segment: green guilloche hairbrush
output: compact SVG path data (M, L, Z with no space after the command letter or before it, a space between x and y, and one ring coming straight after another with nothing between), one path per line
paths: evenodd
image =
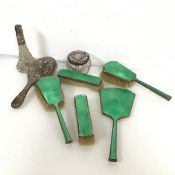
M42 95L47 103L47 104L52 105L54 105L56 109L58 117L61 127L65 140L66 143L71 143L72 141L72 139L69 133L64 120L61 113L59 108L59 104L63 101L63 96L61 87L59 78L53 76L50 76L42 78L37 82L37 87L38 87Z
M77 72L71 70L61 69L58 73L58 77L59 77L62 83L75 85L78 86L87 87L93 90L98 91L102 88L103 88L103 86L102 79L99 77L83 73Z
M122 87L130 87L135 82L136 82L152 91L158 95L169 101L171 98L171 96L149 85L138 79L137 80L136 74L118 62L116 61L110 61L104 65L103 70L101 74L102 79L111 83L116 84Z
M117 145L117 121L125 117L129 117L130 115L134 100L135 96L135 94L130 91L126 89L118 88L105 88L101 90L100 91L101 106L102 112L103 114L109 117L113 120L113 124L111 140L110 153L108 161L116 162L117 160L117 155L116 157L117 151L116 149Z

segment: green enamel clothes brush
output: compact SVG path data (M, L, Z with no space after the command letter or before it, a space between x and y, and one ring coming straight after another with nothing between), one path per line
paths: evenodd
M74 97L76 112L77 119L78 131L78 139L80 144L91 144L95 142L93 131L92 124L90 116L89 108L88 103L87 96L85 95L78 95Z
M72 139L68 131L65 123L59 108L59 104L63 101L63 96L62 92L59 78L53 76L49 76L47 77L41 78L37 83L37 87L38 87L41 93L48 105L54 105L57 112L58 117L61 127L65 140L66 143L71 143L72 141Z
M96 91L99 91L102 87L103 89L103 86L102 79L99 77L94 76L87 74L73 71L64 69L61 69L58 73L58 77L59 77L62 83L75 85L79 86L88 87Z
M171 96L149 85L145 83L138 79L137 80L136 74L118 62L116 61L110 61L104 65L103 70L101 74L102 79L111 83L116 84L123 87L128 87L132 85L133 85L134 82L136 82L152 91L158 95L169 101L171 98Z
M101 106L102 112L103 114L109 117L113 120L113 124L111 140L110 153L108 161L116 162L117 160L117 155L116 157L117 152L116 148L117 144L117 121L125 117L129 117L130 115L134 100L135 96L135 94L130 91L126 89L116 88L105 88L101 90L100 91Z

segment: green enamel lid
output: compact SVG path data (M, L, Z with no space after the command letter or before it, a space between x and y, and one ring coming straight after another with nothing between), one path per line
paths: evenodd
M114 76L118 76L116 77L123 79L127 81L134 81L136 78L136 74L118 62L116 61L111 61L109 62L104 65L103 72L106 73L110 74Z
M73 71L64 69L62 69L58 72L58 76L61 77L71 79L76 81L80 81L85 82L90 84L99 85L101 84L102 80L100 77L94 76L87 74Z

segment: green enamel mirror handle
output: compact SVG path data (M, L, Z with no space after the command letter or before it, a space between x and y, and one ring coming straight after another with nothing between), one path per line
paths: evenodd
M111 141L110 150L110 154L108 160L112 162L116 162L117 160L117 155L116 157L117 152L117 148L116 150L117 144L117 121L115 120L113 120L113 125L112 132Z
M169 101L171 100L171 96L153 87L149 85L144 82L140 81L142 80L136 79L135 81L141 85L147 88L158 95Z
M57 113L58 117L61 127L65 140L66 144L71 143L73 141L69 133L64 120L60 111L59 107L56 105L55 106Z

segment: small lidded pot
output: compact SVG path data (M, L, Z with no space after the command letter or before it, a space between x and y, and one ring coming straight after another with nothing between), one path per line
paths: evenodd
M68 69L71 70L78 72L84 73L88 73L89 69L90 71L91 62L90 57L88 53L84 51L76 50L78 51L74 51L70 53L69 54L67 58L67 60L66 64Z

